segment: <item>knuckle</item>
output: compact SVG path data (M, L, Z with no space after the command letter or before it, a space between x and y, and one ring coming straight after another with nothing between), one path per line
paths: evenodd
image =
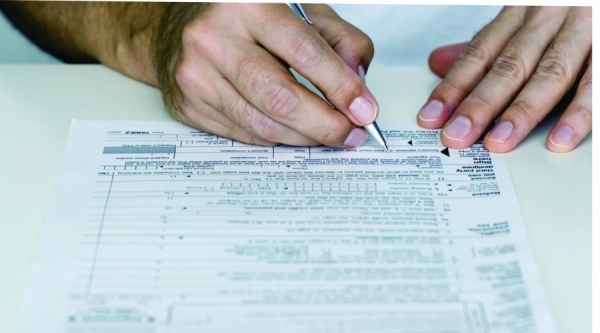
M258 142L257 138L249 133L245 130L241 128L234 125L235 126L227 126L225 129L224 134L220 134L223 136L237 141L242 142L253 145L256 145Z
M230 112L233 122L240 127L231 128L237 134L236 138L239 137L243 139L239 140L251 144L256 144L258 138L260 138L275 142L279 140L279 129L276 122L259 111L254 106L244 99L241 98L227 106L231 108ZM244 135L240 137L240 129ZM232 138L234 136L228 136Z
M466 93L466 90L469 89L460 82L447 78L445 78L434 90L431 94L439 97L446 96L461 96Z
M224 106L226 113L230 115L231 119L237 124L243 128L247 129L251 127L252 120L256 112L255 108L246 100L242 98L233 98L235 99L226 100Z
M542 77L559 82L564 82L573 81L574 76L567 60L572 58L572 50L575 45L572 38L560 37L556 37L550 45L545 55L540 62L537 69L536 74Z
M589 93L591 96L592 88L592 77L591 70L588 70L582 77L579 83L579 89Z
M571 117L576 119L577 123L582 124L592 124L592 106L586 103L577 102L573 102L570 107L572 108Z
M475 37L470 43L466 44L459 55L458 60L461 61L479 64L486 63L488 56L485 45L481 38Z
M319 131L316 135L315 139L319 142L326 145L335 145L344 142L344 141L353 127L349 122L344 122L340 123L338 117L329 117L321 119L319 126Z
M193 45L197 43L198 39L195 27L191 24L184 27L182 33L182 41L183 45Z
M487 94L481 93L483 92L479 92L471 95L465 99L463 103L473 106L469 109L477 110L477 113L484 110L488 110L494 105L492 97ZM479 118L474 115L469 115L469 118L473 119L474 118Z
M268 117L261 114L254 118L253 124L252 128L254 133L255 133L260 137L270 141L277 142L281 141L279 127L275 121Z
M365 34L360 34L356 39L356 43L358 44L360 48L359 49L364 51L368 55L371 57L373 56L375 51L374 46L374 44L371 38Z
M253 133L260 137L274 142L278 136L278 127L276 122L262 113L246 100L240 97L229 106L232 110L231 114L235 123L247 132Z
M184 48L190 48L194 49L200 47L198 48L202 48L204 44L212 44L207 42L210 38L210 30L204 28L198 24L194 22L193 23L186 25L183 29L181 37L181 41L183 44Z
M184 89L190 87L197 85L197 80L198 76L195 73L192 62L182 59L175 68L175 77L178 85Z
M529 124L532 119L536 119L536 110L533 104L528 101L522 99L517 101L516 101L510 106L513 118L515 119L515 123L522 123Z
M573 78L571 78L570 71L567 64L564 61L564 60L555 56L545 56L540 62L537 67L535 75L539 77L553 82L560 83L567 83L573 80Z
M321 44L313 39L307 33L303 32L292 38L290 42L292 46L290 49L293 64L301 68L309 68L317 66L323 60L325 53Z
M232 127L227 127L227 129L224 135L222 136L236 140L236 141L247 142L247 137L242 135L240 135L239 130L234 126L230 126Z
M295 112L298 106L299 102L298 96L290 88L280 85L271 85L265 89L266 106L269 112L277 118L284 119L292 119Z
M270 80L271 76L270 72L262 66L258 60L254 58L244 58L239 64L236 80L241 86L244 89L249 90L256 93L260 88L262 84L266 83Z
M333 131L335 130L324 132L322 133L320 142L326 145L335 145L335 144L344 142L345 137L340 134L344 133L338 129L338 130ZM346 132L349 133L349 131Z
M517 51L518 52L509 52L500 54L496 60L489 71L501 77L506 78L513 80L517 80L522 83L526 82L527 71L526 67L526 63L521 53Z
M360 96L362 93L363 82L361 80L357 75L348 75L348 77L338 77L337 79L338 81L336 86L330 91L332 92L327 93L327 97L336 105L343 105L344 107L348 107L356 97Z

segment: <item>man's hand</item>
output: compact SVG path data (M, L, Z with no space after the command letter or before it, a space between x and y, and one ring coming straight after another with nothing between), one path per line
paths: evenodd
M198 129L244 142L265 145L287 144L294 145L326 145L338 147L357 147L366 140L367 132L361 127L374 121L379 113L377 103L362 79L374 53L372 41L361 31L344 21L326 5L306 5L305 11L315 26L310 26L284 4L89 2L2 2L0 7L17 27L44 49L69 62L88 62L99 61L133 78L161 88L167 106L175 118ZM290 66L313 83L326 96L327 102L299 84L289 71Z
M432 72L445 78L433 91L428 101L418 114L418 123L425 128L442 128L441 140L450 148L466 148L480 138L488 126L498 118L494 126L485 136L484 145L492 152L504 153L513 150L537 124L542 120L576 83L576 92L569 105L547 137L546 144L549 150L556 152L568 152L575 148L592 129L592 62L591 57L592 35L592 7L505 7L493 21L479 32L470 43L451 45L437 49L430 56L429 62Z
M186 11L193 10L194 4L174 10L171 17L163 17L166 27L159 34L157 64L160 82L167 105L176 119L193 127L244 142L269 146L281 143L292 145L325 145L337 147L357 147L366 140L367 134L361 127L374 121L378 113L377 103L359 75L360 71L367 67L373 56L372 41L359 30L341 19L326 5L305 5L305 11L315 27L307 24L285 4L250 4L214 3L206 5L181 31L169 28L169 20L179 20ZM288 70L289 65L310 81L322 92L331 105L299 83ZM181 41L180 54L161 46L161 40Z

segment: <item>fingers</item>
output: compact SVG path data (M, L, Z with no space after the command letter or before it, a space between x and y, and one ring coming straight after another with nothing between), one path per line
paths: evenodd
M336 45L331 45L310 26L303 21L287 6L278 4L217 4L208 8L201 19L196 19L186 26L183 35L184 51L177 70L177 81L182 91L187 108L180 117L204 130L204 121L214 124L219 132L228 131L245 142L257 142L256 137L268 144L283 143L294 145L309 145L324 144L329 146L349 148L358 146L366 140L367 132L359 126L373 122L379 112L375 100L357 73L358 68L369 63L372 57L372 43L365 37L353 47L346 39L363 34L340 19L332 10L325 6L315 6L311 14L316 27L325 32L328 25L344 36L340 41L330 39ZM328 101L324 100L296 81L285 64L289 64L321 90ZM332 47L338 47L342 55L356 63L353 70ZM185 112L196 112L201 115L192 115Z
M574 149L587 135L591 131L592 125L592 63L590 54L590 59L588 67L579 83L577 91L574 98L548 136L546 142L548 149L554 152L568 152Z
M235 124L217 110L206 104L195 104L193 108L187 105L183 106L181 112L172 115L179 121L187 125L216 135L233 139L237 141L255 145L268 146L275 146L279 143L269 141L255 135L247 131L243 128Z
M186 97L186 107L182 108L183 122L197 128L208 129L212 133L232 138L247 143L266 145L273 145L277 143L312 146L319 144L284 125L279 123L268 117L257 109L242 96L237 91L227 79L223 77L215 68L209 65L209 61L201 54L196 55L181 62L178 67L178 83Z
M431 53L429 57L428 62L429 67L433 73L440 77L445 77L451 68L458 58L461 52L467 44L467 42L462 43L453 44L440 47L436 49Z
M209 66L206 62L198 61L190 61L189 59L178 64L177 73L177 80L184 96L184 100L179 106L178 110L170 110L172 115L178 120L185 124L213 134L233 139L242 142L267 146L273 146L277 144L277 141L270 141L257 134L253 131L246 128L235 123L220 110L204 102L212 100L219 94L209 78L216 76L216 71Z
M272 142L276 142L290 145L307 146L315 146L321 144L277 121L271 118L260 111L234 88L226 78L222 77L212 81L219 91L219 99L212 105L221 111L238 126L255 135Z
M257 46L248 44L241 54L230 53L229 57L238 58L229 60L234 66L221 67L222 73L243 97L269 118L294 130L306 137L319 143L335 147L356 147L366 140L366 133L361 136L356 136L362 131L351 131L357 127L348 120L343 114L333 109L329 104L296 81L286 68L279 63L272 55ZM288 138L273 137L275 139L284 140ZM302 144L303 142L296 141L292 144Z
M591 15L570 15L566 20L537 65L533 74L514 100L498 120L496 125L485 137L484 144L490 151L502 153L514 149L525 137L554 107L572 86L589 56L591 44L591 30L585 27L591 26ZM510 81L495 85L501 89L513 89ZM581 102L586 93L581 91L579 101ZM495 83L490 82L490 86Z
M276 56L282 59L316 86L336 109L342 112L355 125L362 126L373 122L378 114L378 104L357 73L355 69L350 68L321 36L312 27L308 25L285 6L269 6L268 10L273 12L270 22L258 21L250 27L250 33L253 38ZM305 109L297 109L299 113L309 112ZM322 24L318 17L314 17L318 24ZM321 108L317 113L326 112ZM272 27L281 27L276 30Z
M466 44L442 82L433 91L428 101L418 114L418 123L425 128L442 128L441 139L449 147L458 149L467 147L482 137L487 127L497 118L494 128L484 137L484 145L492 152L507 152L515 148L534 127L552 110L574 83L591 51L591 9L584 7L506 7L492 22L476 35L470 43ZM555 151L570 150L587 135L591 127L583 120L591 118L591 97L586 105L587 96L586 89L583 84L578 91L577 96L548 138L548 148ZM459 45L453 45L434 51L430 58L430 68L439 75L443 75L454 58ZM591 71L588 79L591 87Z
M488 126L523 87L528 80L530 85L534 83L530 79L542 55L554 37L558 39L568 37L556 35L564 21L562 13L552 14L549 19L529 22L511 38L494 62L486 75L466 98L462 101L449 122L442 131L442 141L452 148L461 148L468 147L480 138ZM516 112L529 112L535 115L536 119L527 118L527 124L522 124L523 118L519 124L523 137L532 129L527 130L523 127L535 126L549 111L558 101L568 87L561 87L563 91L549 96L540 101L535 100L540 90L536 89L529 95L523 96L527 89L523 90L519 98L513 103L516 109L504 113L503 120ZM507 139L511 129L510 125L517 125L513 122L501 125L500 121L498 135L488 136L487 141L502 142ZM469 128L456 131L457 125L453 122L457 120L471 123ZM550 96L558 96L558 100L553 100ZM515 131L513 136L518 136L519 131ZM489 145L494 149L498 145ZM562 58L563 63L569 58ZM576 73L571 73L572 80ZM546 57L556 57L556 55L549 55ZM537 110L531 110L532 106ZM570 44L568 48L574 47ZM518 110L520 104L522 108Z
M211 33L194 33L186 44L189 50L188 54L196 55L181 63L181 68L190 67L179 75L188 78L179 84L189 88L188 98L205 101L225 115L244 130L269 141L297 145L310 145L323 144L331 146L348 148L358 146L366 140L366 134L363 129L358 129L341 113L335 110L322 99L297 82L288 70L272 55L264 49L245 39L232 37L224 38L220 35ZM213 64L213 67L202 64Z
M307 4L304 8L313 23L313 27L318 33L334 51L354 72L358 72L358 66L362 65L364 70L368 67L374 56L374 46L372 40L364 33L338 16L332 8L326 5L316 4Z
M433 91L428 101L420 111L417 118L419 125L426 128L441 128L450 117L460 103L475 87L479 83L509 40L521 26L526 12L519 7L505 7L493 21L485 27L464 47L455 63L442 82ZM452 135L467 135L471 124L469 119L460 118L454 127L458 131ZM453 143L451 147L457 146Z

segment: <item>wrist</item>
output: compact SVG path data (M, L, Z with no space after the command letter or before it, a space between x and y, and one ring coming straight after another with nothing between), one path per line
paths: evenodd
M155 48L155 42L159 27L160 19L168 4L164 3L123 3L119 4L109 3L98 3L99 8L93 8L90 15L100 15L96 19L97 25L87 25L86 38L90 43L88 47L90 53L94 55L100 62L124 74L137 80L158 87L157 72L153 62L153 52Z

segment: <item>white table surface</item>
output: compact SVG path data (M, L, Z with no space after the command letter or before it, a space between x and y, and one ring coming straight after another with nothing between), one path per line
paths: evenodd
M1 137L0 182L0 332L11 333L15 331L17 317L27 282L38 239L56 179L71 119L102 120L173 120L165 110L158 90L136 82L101 66L47 65L0 65L0 133ZM556 118L544 122L514 151L505 156L551 305L561 333L580 333L591 332L591 298L592 144L591 135L573 152L566 154L554 154L545 149L545 137ZM379 102L381 111L378 123L382 129L391 128L393 123L401 120L415 122L416 114L438 81L425 67L372 67L367 77L368 84Z

